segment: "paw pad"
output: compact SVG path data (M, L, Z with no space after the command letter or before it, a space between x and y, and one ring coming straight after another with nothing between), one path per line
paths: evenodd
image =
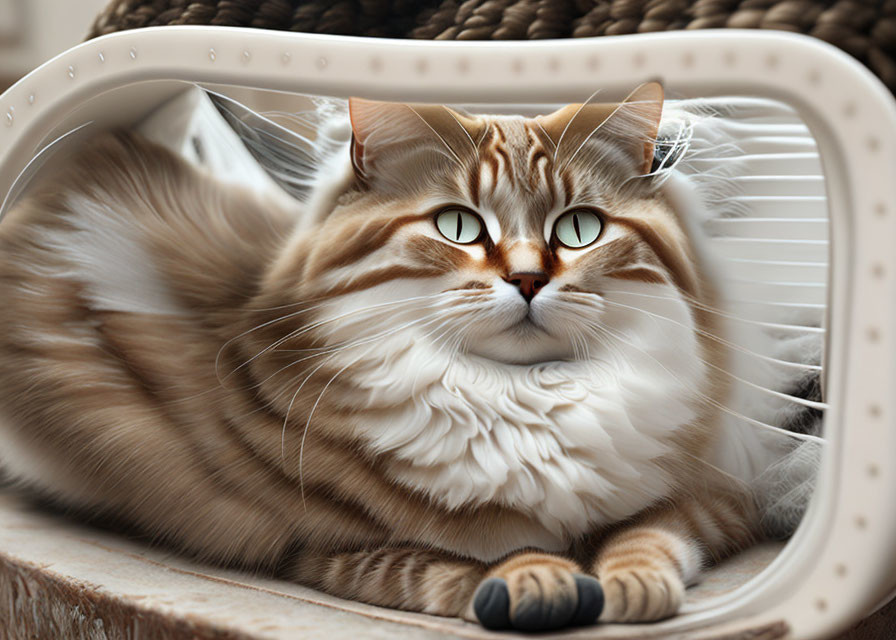
M514 629L522 631L543 631L593 624L601 613L604 602L603 589L595 578L577 573L574 577L575 585L575 597L547 597L544 592L526 592L521 594L517 602L512 603L507 581L502 578L491 578L482 582L474 596L474 611L481 624L488 629Z

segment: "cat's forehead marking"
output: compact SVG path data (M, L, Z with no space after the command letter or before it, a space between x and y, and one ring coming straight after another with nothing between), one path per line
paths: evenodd
M534 121L518 116L504 116L491 119L478 146L478 163L471 167L468 180L471 199L482 212L491 212L496 218L502 237L539 237L543 218L569 195L562 192L569 183L558 179L554 172L552 154L543 133L535 125Z

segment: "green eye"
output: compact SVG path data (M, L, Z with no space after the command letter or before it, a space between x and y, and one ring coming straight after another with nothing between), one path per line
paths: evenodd
M458 244L469 244L479 239L482 231L482 223L478 216L466 210L457 208L450 208L442 211L436 216L436 225L440 233L446 238Z
M558 241L563 245L570 248L581 248L591 244L598 238L602 229L602 222L599 216L590 210L580 209L567 212L561 215L555 223L555 235Z

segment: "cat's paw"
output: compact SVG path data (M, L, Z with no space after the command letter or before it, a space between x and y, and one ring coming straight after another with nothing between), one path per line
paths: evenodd
M674 570L639 568L616 570L606 575L600 574L605 596L605 606L600 619L604 622L645 622L659 620L674 615L680 607L684 599L685 585Z
M604 598L601 586L595 578L584 575L573 562L544 554L526 554L507 560L480 583L473 597L472 610L478 622L488 629L514 629L526 631L545 631L594 623L601 612Z

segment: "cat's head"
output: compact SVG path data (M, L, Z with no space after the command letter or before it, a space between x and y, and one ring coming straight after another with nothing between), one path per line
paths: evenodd
M302 234L272 272L267 285L279 291L279 301L318 300L316 344L345 345L369 337L368 347L400 332L422 344L513 365L589 357L608 337L599 330L600 316L623 311L605 305L607 291L624 289L693 294L698 284L686 237L650 174L664 94L658 83L643 84L621 103L572 105L538 117L467 115L443 106L378 102L358 99L350 100L352 179L320 226Z

